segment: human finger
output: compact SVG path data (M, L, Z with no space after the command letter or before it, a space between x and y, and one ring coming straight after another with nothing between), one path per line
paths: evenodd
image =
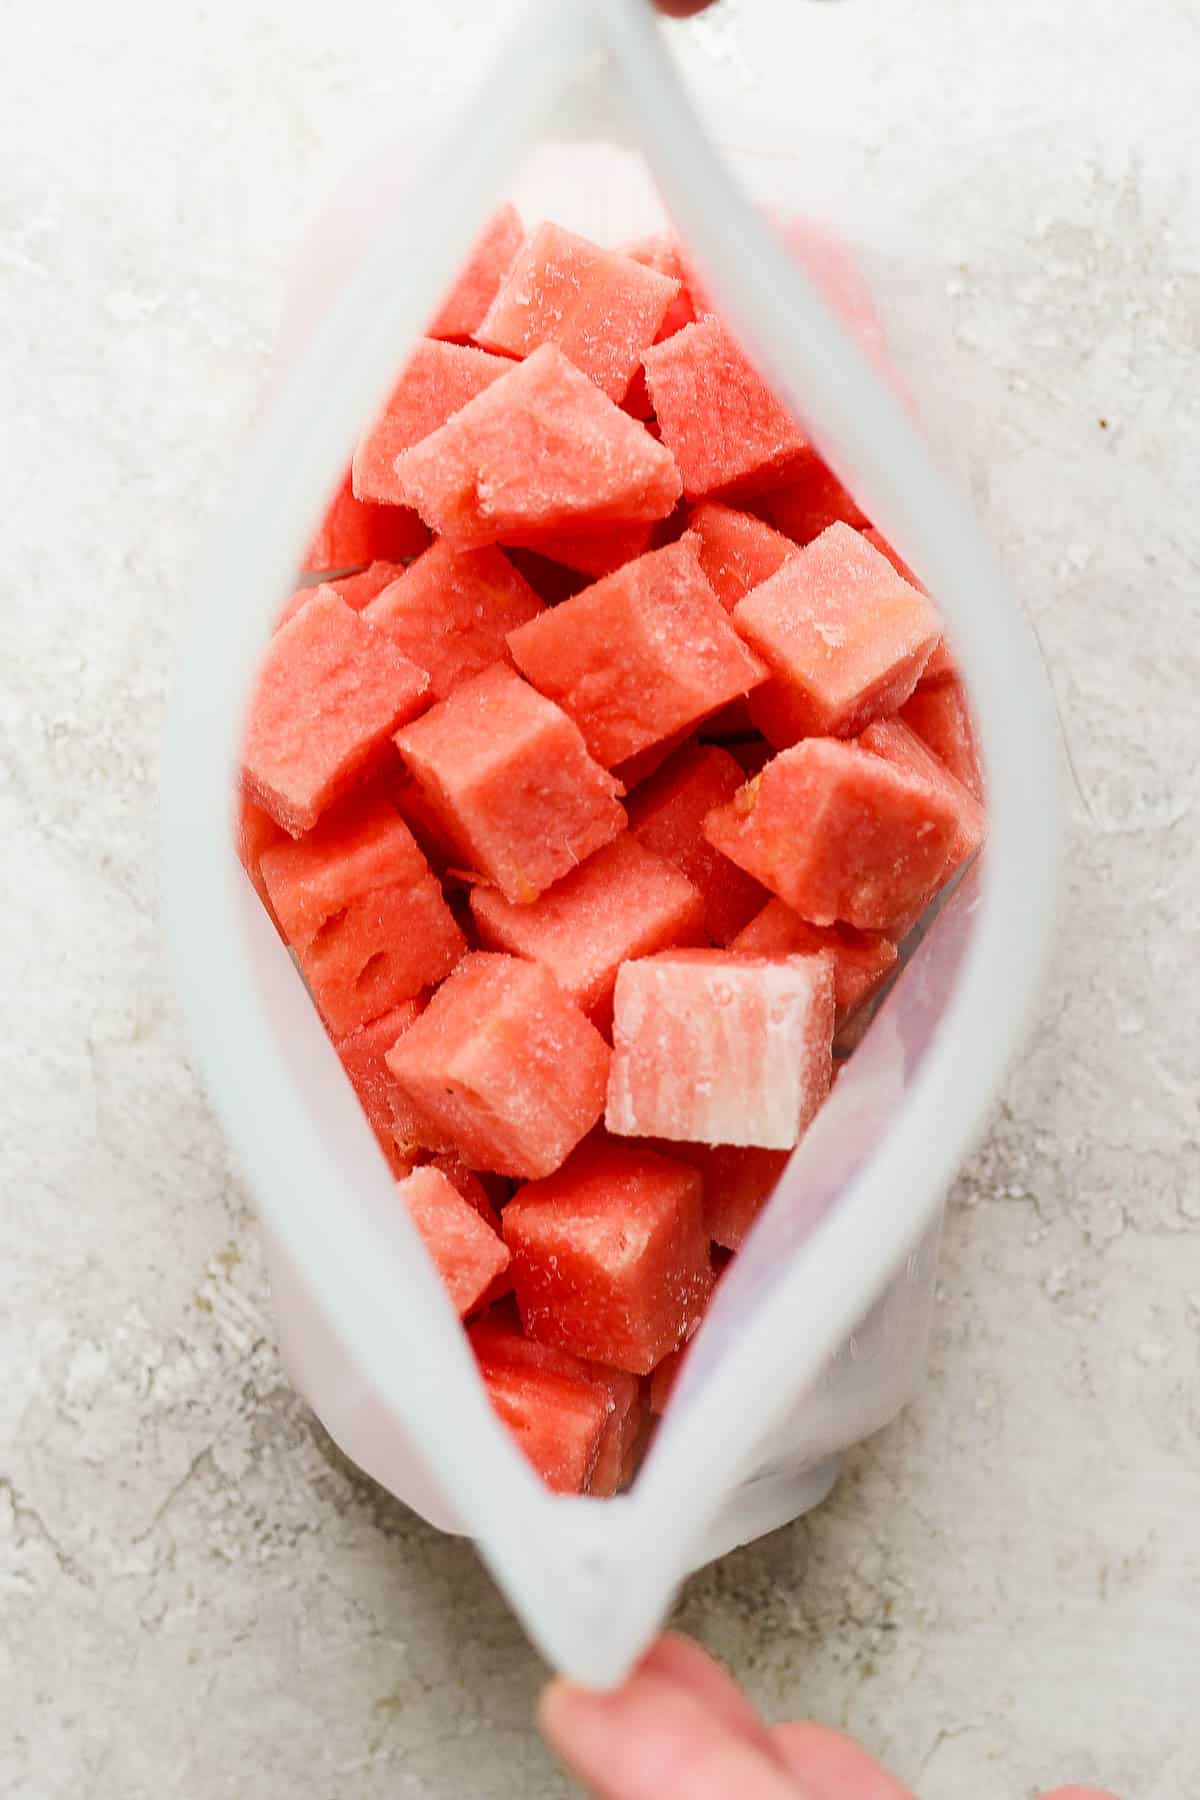
M834 1730L808 1721L784 1723L773 1728L770 1736L785 1766L802 1785L807 1800L916 1800L911 1791L883 1768L861 1746Z

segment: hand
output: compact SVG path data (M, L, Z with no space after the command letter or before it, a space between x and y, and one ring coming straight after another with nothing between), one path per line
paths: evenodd
M620 1690L597 1695L559 1679L543 1695L538 1721L549 1744L597 1800L755 1800L915 1800L913 1795L848 1738L816 1724L798 1721L770 1727L757 1715L733 1680L697 1646L680 1636L662 1636ZM1115 1800L1097 1790L1065 1787L1043 1800Z

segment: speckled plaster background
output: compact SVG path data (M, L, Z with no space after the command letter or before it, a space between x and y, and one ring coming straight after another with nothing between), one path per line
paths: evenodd
M0 1792L6 1796L295 1800L546 1800L566 1793L529 1724L541 1671L467 1546L439 1538L349 1469L287 1389L275 1355L254 1222L171 1022L155 920L155 764L171 635L198 542L257 394L298 234L322 191L371 134L373 115L473 71L506 13L480 0L135 5L5 0L0 68L0 345L5 503L0 540L0 1195ZM674 34L682 55L826 120L869 107L882 154L908 155L934 195L922 208L976 405L994 418L994 451L971 469L980 503L1024 592L1053 673L1073 768L1063 932L1036 1034L950 1207L929 1386L907 1415L857 1454L821 1512L693 1578L678 1613L774 1713L809 1712L858 1732L931 1800L1009 1800L1053 1779L1100 1780L1133 1800L1200 1797L1200 1165L1197 1118L1200 471L1200 276L1195 125L1200 9L1195 0L983 8L968 0L724 0L705 23ZM947 136L980 145L966 190L939 202Z

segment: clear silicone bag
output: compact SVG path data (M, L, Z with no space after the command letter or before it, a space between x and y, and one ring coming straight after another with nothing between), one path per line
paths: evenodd
M1048 693L1026 629L963 499L930 448L930 429L955 442L955 398L946 339L903 202L877 168L867 184L853 141L815 140L726 91L688 97L673 71L644 0L530 5L478 97L462 96L435 121L410 119L372 153L316 239L267 413L244 459L200 580L170 713L163 784L165 909L174 964L199 1063L260 1210L268 1240L281 1343L291 1374L335 1439L369 1473L439 1526L470 1534L548 1659L584 1681L614 1682L644 1645L688 1570L815 1505L834 1480L839 1451L885 1423L914 1391L923 1358L943 1194L993 1098L1034 994L1052 910L1057 833L1055 739ZM614 244L671 218L689 244L719 305L872 518L938 596L971 687L989 780L990 848L932 921L719 1289L647 1459L630 1492L608 1503L550 1495L491 1413L462 1333L302 985L228 848L233 765L252 671L298 556L360 430L492 205L512 196L529 222L545 216ZM879 376L763 221L763 208L828 225L853 251L872 286L906 392Z

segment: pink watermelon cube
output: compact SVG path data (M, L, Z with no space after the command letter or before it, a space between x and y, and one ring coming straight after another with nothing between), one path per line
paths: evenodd
M463 548L517 539L528 533L666 518L680 495L680 477L670 453L610 400L553 345L547 344L518 364L397 461L397 493L435 529Z
M806 545L837 521L856 528L867 523L865 516L853 497L823 461L814 454L797 472L794 480L766 497L762 505L774 525L797 544Z
M828 952L833 958L836 1015L834 1027L838 1029L878 988L897 961L897 948L891 939L875 933L858 932L846 925L816 926L802 919L781 900L774 897L730 942L729 948L735 952L768 956Z
M403 820L386 801L370 794L341 808L298 842L285 842L263 853L261 871L280 925L331 1032L340 1038L442 979L462 954L466 944L436 881Z
M940 620L929 598L903 581L880 553L849 526L836 523L736 604L733 623L769 667L773 677L751 699L751 715L769 741L781 749L809 735L848 736L905 702L940 636Z
M352 470L353 492L358 499L395 506L403 503L394 466L397 457L441 427L473 398L513 367L510 360L473 348L427 338L420 340L405 365L384 409L355 449Z
M569 1381L584 1382L602 1395L608 1408L594 1463L585 1490L598 1498L615 1494L622 1482L626 1448L641 1426L642 1411L637 1377L524 1337L516 1318L504 1317L502 1309L478 1320L467 1332L484 1377L497 1370L543 1372Z
M927 592L925 586L879 531L869 525L862 528L862 535L890 562L897 573L912 586L923 592Z
M923 669L919 686L924 687L934 685L942 681L960 679L958 667L943 636ZM873 528L868 527L863 529L863 536L890 561L901 577L922 592L928 591L910 567L881 534Z
M741 641L704 576L692 543L684 540L642 556L509 635L509 648L518 667L540 691L558 703L578 724L591 755L608 768L690 726L731 699L745 694L763 678L763 668Z
M754 491L784 483L811 454L805 435L716 317L706 317L647 350L643 358L649 390L665 445L673 452L688 500Z
M260 668L243 745L242 782L244 791L294 837L308 830L334 801L372 773L387 759L391 734L424 707L430 678L331 591L320 591L271 639Z
M376 1138L397 1174L409 1173L411 1161L407 1146L402 1150L396 1141L395 1084L385 1061L386 1053L422 1010L422 1001L412 998L399 1004L368 1023L334 1040L334 1046Z
M697 315L686 282L686 272L679 242L672 232L664 232L644 237L622 247L622 254L678 283L679 289L663 318L655 341L663 341L694 320Z
M479 1214L494 1231L499 1233L501 1228L500 1215L481 1174L473 1171L457 1151L449 1151L431 1157L429 1166L440 1171L459 1193ZM503 1189L505 1198L509 1197L509 1184L504 1180L488 1174L487 1181Z
M705 1223L712 1241L720 1247L734 1252L741 1248L751 1228L773 1192L790 1158L790 1151L721 1145L689 1147L688 1158L700 1170L703 1183Z
M676 1381L679 1375L687 1349L686 1345L664 1358L652 1373L649 1389L649 1410L654 1415L660 1415L665 1412Z
M505 1210L503 1224L517 1301L527 1335L539 1342L637 1374L645 1374L691 1335L713 1284L708 1242L703 1222L700 1179L692 1167L641 1148L617 1145L602 1139L583 1145L557 1173L522 1187Z
M709 813L704 829L709 841L812 923L829 926L840 920L862 930L887 932L915 906L922 907L941 884L961 830L960 809L952 797L928 779L898 767L860 745L829 738L809 738L776 756L726 804Z
M301 562L302 573L321 573L353 569L380 559L401 562L421 551L429 541L429 531L414 511L398 507L365 504L354 496L351 472L347 472Z
M356 574L337 577L321 583L315 589L312 585L296 589L284 604L276 619L276 629L286 623L321 589L328 588L337 594L356 612L361 612L372 598L402 574L405 564L378 559Z
M556 532L530 534L519 547L529 549L576 572L598 579L612 573L626 563L643 554L650 548L655 525L643 522L629 525L619 523L601 527L568 529Z
M287 835L269 814L241 793L237 799L237 808L235 828L235 846L238 856L258 895L274 922L275 917L261 872L261 858L264 851L287 840Z
M796 554L796 544L756 517L712 500L695 507L689 519L689 531L699 538L699 556L702 567L723 606L730 612L744 595L777 572L784 562Z
M570 1365L561 1367L505 1353L507 1346L498 1350L486 1339L477 1343L477 1334L488 1319L469 1328L468 1334L476 1351L480 1374L491 1405L539 1476L552 1491L579 1494L590 1490L603 1442L614 1413L611 1398L604 1385L583 1374L570 1373ZM517 1343L523 1342L514 1330L508 1334Z
M429 673L431 699L444 700L457 685L498 661L508 659L505 634L545 611L539 598L506 557L495 546L461 552L439 539L370 602L363 615L367 623L382 632L415 664Z
M503 203L495 210L479 235L428 331L431 338L468 340L477 331L524 239L524 230L519 214L511 204Z
M706 934L718 945L726 944L764 905L768 897L761 885L715 849L704 834L704 819L715 808L731 800L743 784L744 773L732 754L715 745L690 745L678 751L661 770L629 797L627 808L630 832L645 848L674 863L703 895Z
M614 1034L606 1113L607 1130L620 1136L647 1136L676 1141L788 1149L797 1142L828 1092L831 1078L834 1001L832 959L826 954L768 959L715 950L676 950L623 964L618 975L614 1000Z
M616 251L607 250L549 221L534 229L516 256L476 336L485 347L523 358L544 344L553 344L616 403L622 400L639 365L642 352L653 343L679 290L679 282Z
M417 803L458 851L460 864L494 883L509 901L525 905L624 829L627 821L618 799L619 784L589 756L578 728L560 709L499 662L463 683L396 739Z
M986 839L987 823L983 806L903 719L897 717L876 722L863 733L860 742L863 748L888 761L890 765L935 789L956 812L957 827L950 850L947 875L978 850Z
M388 1065L408 1105L433 1134L458 1150L472 1167L527 1179L551 1173L594 1125L603 1109L609 1050L601 1036L579 1010L566 999L548 971L536 963L501 955L474 953L466 957L387 1056Z
M611 1019L612 991L621 962L671 945L704 943L702 895L676 866L623 833L528 905L515 905L492 888L473 888L470 901L481 944L542 963L554 976L563 992L605 1031Z
M422 1237L439 1272L454 1307L462 1318L474 1311L508 1268L510 1257L504 1242L440 1169L422 1165L398 1183L398 1191Z
M923 683L900 710L899 716L978 802L984 801L983 773L970 709L962 683L950 677L927 686Z

